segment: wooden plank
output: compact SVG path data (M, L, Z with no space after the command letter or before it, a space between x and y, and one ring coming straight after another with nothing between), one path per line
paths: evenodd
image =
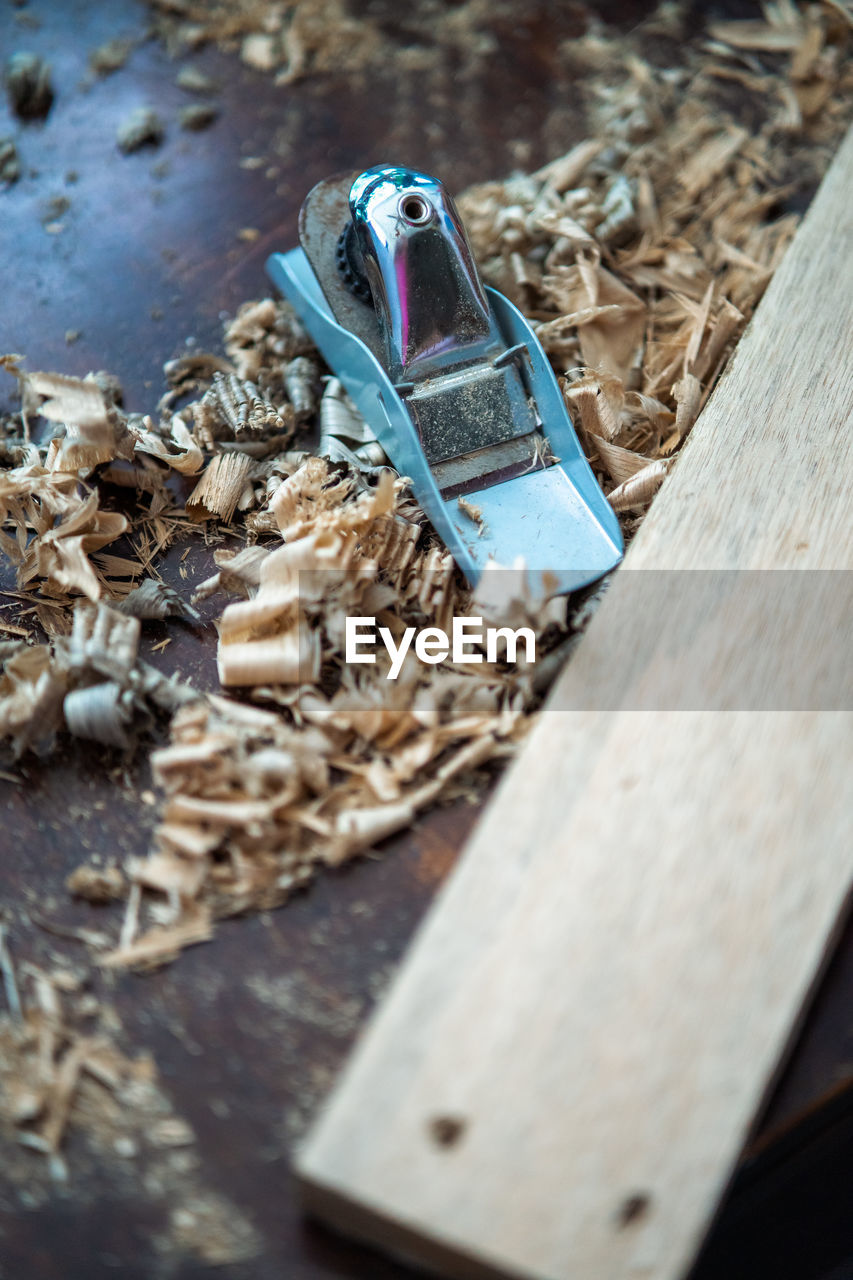
M847 364L853 345L853 133L846 140L734 358L531 738L493 801L301 1155L298 1170L309 1207L336 1225L452 1276L674 1280L685 1273L711 1218L825 957L853 872L848 793L853 739L849 686L832 699L851 602L843 572L853 567L853 389ZM806 668L828 668L829 681L795 681L797 647L806 643ZM839 570L751 576L734 570Z

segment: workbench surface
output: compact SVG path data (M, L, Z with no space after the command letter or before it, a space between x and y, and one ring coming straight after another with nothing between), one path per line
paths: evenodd
M263 263L269 252L293 246L298 208L311 184L336 171L401 160L440 174L451 189L548 160L585 136L584 86L562 80L552 49L585 27L584 6L531 2L476 74L458 75L450 57L442 75L375 68L370 74L318 75L283 86L213 47L192 54L191 61L219 82L220 117L203 133L181 131L176 114L189 100L175 85L177 65L156 39L140 42L121 71L84 87L89 51L112 37L143 34L150 16L142 3L35 2L0 13L0 51L28 48L51 61L58 96L46 123L20 124L0 105L0 134L15 134L24 170L18 184L0 193L0 350L25 353L29 367L80 375L104 367L120 377L128 409L152 409L163 388L162 363L192 348L217 349L223 313L267 292ZM454 802L383 848L383 855L325 876L281 911L222 922L211 944L190 949L160 972L98 977L98 992L117 1009L126 1046L150 1051L175 1112L192 1126L204 1184L253 1224L261 1245L254 1257L217 1268L229 1280L405 1277L410 1271L302 1221L289 1172L289 1151L308 1123L477 817L479 805ZM696 1275L826 1276L853 1248L841 1229L853 1144L849 1084L853 1059L853 931L848 928L756 1134L749 1162ZM3 789L1 913L17 962L64 963L83 947L42 927L113 929L122 909L72 903L64 887L65 876L93 851L117 860L146 853L157 810L139 798L151 787L144 750L132 757L74 744L42 764L28 757ZM162 1244L168 1201L129 1160L96 1164L71 1135L68 1183L34 1196L0 1165L0 1276L32 1280L203 1275L208 1265ZM141 656L205 689L217 689L214 621L222 602L206 601L198 626L170 627L171 645L152 654L167 632L159 623L145 629ZM134 107L152 102L168 122L165 142L125 157L115 146L116 126ZM184 564L190 584L213 572L212 552L196 540ZM637 1L596 6L609 19L629 26L652 6ZM166 579L178 583L179 545L158 566ZM369 9L391 23L396 6L384 0ZM0 408L11 407L13 382L3 379ZM14 618L15 601L4 600L3 617ZM239 165L253 155L265 158L258 168ZM57 196L71 204L55 218Z

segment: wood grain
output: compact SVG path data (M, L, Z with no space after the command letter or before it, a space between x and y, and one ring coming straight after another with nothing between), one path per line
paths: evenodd
M850 883L853 855L848 795L853 737L848 694L794 681L797 645L817 645L816 667L833 660L850 607L844 572L853 569L853 392L847 364L853 345L853 134L842 146L783 264L532 737L499 791L301 1155L298 1170L309 1207L338 1226L452 1276L512 1276L543 1280L674 1280L684 1274L704 1234L827 953ZM837 570L796 576L815 595L816 617L805 621L792 574L773 575L779 594L745 589L754 580L731 570ZM685 638L673 624L683 573L697 568ZM777 599L769 627L755 602ZM752 697L759 669L765 692Z

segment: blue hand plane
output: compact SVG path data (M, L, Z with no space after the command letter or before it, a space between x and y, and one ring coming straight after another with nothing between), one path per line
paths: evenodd
M266 266L271 279L292 306L333 372L340 379L393 467L411 481L414 494L466 577L474 585L489 562L508 568L523 565L537 594L569 593L597 580L620 561L623 547L619 525L582 452L556 378L530 324L503 294L482 284L462 221L448 192L438 179L407 168L379 166L359 174L322 181L308 194L298 219L301 248L271 255Z

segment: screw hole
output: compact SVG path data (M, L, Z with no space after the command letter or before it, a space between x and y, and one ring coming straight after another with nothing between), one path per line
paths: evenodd
M651 1196L645 1192L630 1194L621 1204L616 1215L618 1227L623 1229L637 1222L647 1215L651 1206Z
M430 1120L428 1128L432 1138L439 1147L448 1148L455 1146L463 1136L467 1127L467 1122L464 1118L449 1116L439 1116Z
M430 206L424 198L416 194L409 194L401 198L399 209L404 219L413 225L422 225L428 221L432 211Z

